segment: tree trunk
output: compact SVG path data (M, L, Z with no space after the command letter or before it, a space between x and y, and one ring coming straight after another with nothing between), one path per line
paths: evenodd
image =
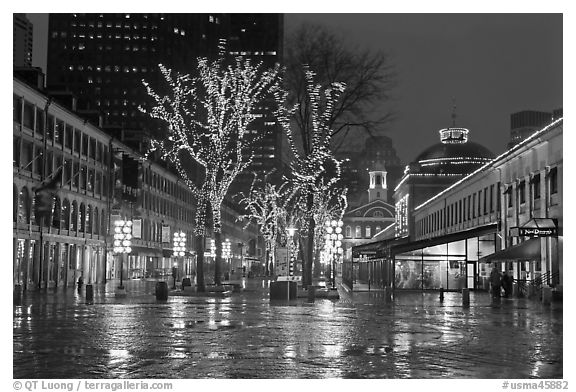
M309 221L308 230L307 256L305 262L306 265L305 274L303 274L303 285L307 286L312 284L312 271L314 255L314 244L315 222L313 217L310 217ZM311 190L309 190L307 204L307 210L310 214L313 208L313 194Z
M205 292L204 269L204 247L205 235L196 235L196 263L197 261L196 270L196 276L197 292Z
M222 254L222 235L220 230L215 230L214 232L216 251L215 265L214 284L217 285L221 285L221 276Z
M298 241L299 241L299 245L298 249L299 253L299 259L301 260L302 264L302 272L303 286L304 284L305 268L305 264L304 259L305 261L305 255L304 251L305 247L304 248L303 238L299 236Z
M320 251L319 249L315 249L315 256L313 264L314 266L313 274L314 278L319 278L320 276L321 269L320 260Z

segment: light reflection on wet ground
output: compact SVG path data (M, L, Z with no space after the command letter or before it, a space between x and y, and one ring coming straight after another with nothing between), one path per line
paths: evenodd
M493 306L487 293L472 293L470 307L463 309L459 293L446 293L444 302L440 304L437 293L399 293L392 304L385 302L381 293L348 293L341 290L341 300L318 300L314 303L298 300L287 306L285 302L271 303L267 297L267 282L249 280L245 291L226 298L172 297L166 302L157 302L153 296L154 282L130 281L128 298L116 299L113 294L113 284L96 289L93 303L87 305L81 293L75 292L24 295L21 304L14 306L14 378L446 378L562 378L562 305L544 306L537 302L523 299L503 299Z

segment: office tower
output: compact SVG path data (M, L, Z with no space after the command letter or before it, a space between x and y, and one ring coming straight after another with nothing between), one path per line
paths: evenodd
M33 36L33 26L23 13L13 13L13 67L32 67Z

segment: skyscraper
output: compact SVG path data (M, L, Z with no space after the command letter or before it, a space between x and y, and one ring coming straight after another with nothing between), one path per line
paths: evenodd
M275 14L124 14L51 14L49 18L49 36L47 73L48 85L52 90L66 89L78 97L78 108L87 115L102 115L104 129L135 149L144 150L146 136L160 136L163 124L158 123L138 110L138 106L150 102L141 80L145 80L159 92L165 84L157 64L162 64L176 71L193 74L197 57L215 58L219 55L247 56L268 66L281 61L283 33L283 15ZM267 171L279 163L280 129L272 117L272 108L265 101L259 109L253 128L264 134L256 148L253 169Z
M530 110L526 110L511 114L510 119L510 141L508 145L508 149L519 143L544 126L551 122L553 114L549 112L543 112Z
M13 13L13 66L18 67L32 67L33 34L33 26L23 13Z

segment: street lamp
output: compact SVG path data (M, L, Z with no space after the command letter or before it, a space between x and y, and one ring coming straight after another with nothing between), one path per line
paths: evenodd
M173 257L184 257L186 249L186 234L180 230L179 232L174 232L173 237ZM178 264L176 260L173 269L173 289L177 288L176 287L176 280Z
M230 279L229 275L230 271L230 267L231 247L231 243L229 239L226 239L222 244L222 257L225 259L228 266L228 280Z
M297 229L292 227L288 227L286 230L288 234L288 238L289 260L289 264L288 273L289 277L294 275L295 260L295 255L293 251L294 245L293 238L297 230Z
M335 275L336 263L337 257L343 253L342 245L342 241L343 237L342 232L343 220L326 220L325 225L326 231L327 233L325 237L326 240L325 245L325 251L331 264L331 279L332 289L336 289L335 279Z
M124 290L123 281L123 267L125 255L131 253L132 225L132 221L128 220L116 220L114 223L114 235L113 252L121 257L120 260L121 261L120 268L120 286L117 288L122 291Z

